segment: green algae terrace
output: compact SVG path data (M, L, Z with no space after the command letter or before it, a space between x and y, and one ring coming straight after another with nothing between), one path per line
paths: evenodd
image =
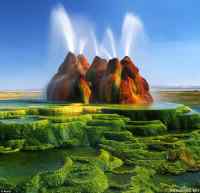
M15 192L26 193L35 192L33 193L64 192L75 193L79 192L84 193L146 193L167 192L173 187L180 191L185 186L199 188L199 182L194 180L187 180L199 176L200 164L200 114L183 105L170 103L156 103L150 106L110 105L54 104L37 101L24 101L0 101L0 188Z

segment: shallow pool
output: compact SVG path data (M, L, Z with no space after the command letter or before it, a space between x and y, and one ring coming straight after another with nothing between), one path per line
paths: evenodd
M0 109L7 109L12 108L10 109L16 108L33 107L37 107L63 105L69 105L69 103L62 103L64 102L59 103L55 103L49 102L45 100L38 99L28 100L21 99L17 100L0 100ZM86 106L101 106L110 108L114 108L127 109L127 108L137 110L150 109L154 110L155 109L173 109L179 106L180 106L180 104L164 102L154 102L153 104L149 105L135 105L117 104L95 104L83 105ZM70 106L72 104L71 102Z
M63 149L54 149L42 151L23 151L15 153L9 154L0 154L0 178L4 178L8 179L8 181L14 184L17 184L26 180L30 177L38 173L39 172L47 171L51 171L56 169L62 166L63 164L64 157L71 156L95 156L97 152L93 149L84 147L86 148Z

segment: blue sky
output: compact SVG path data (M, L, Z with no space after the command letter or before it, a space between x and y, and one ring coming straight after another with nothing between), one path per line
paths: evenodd
M49 41L50 19L50 14L53 8L59 4L63 5L71 16L76 17L84 17L94 25L98 37L102 35L107 25L111 26L115 34L119 34L121 29L121 23L126 12L132 12L138 16L142 21L149 40L149 44L145 56L141 56L136 60L137 64L141 69L143 75L150 81L151 85L200 85L200 67L199 63L200 55L200 26L199 22L200 14L199 8L200 4L199 0L140 0L71 0L12 0L0 0L0 7L0 89L16 89L39 88L44 88L53 72L55 72L62 58L58 61L49 61Z

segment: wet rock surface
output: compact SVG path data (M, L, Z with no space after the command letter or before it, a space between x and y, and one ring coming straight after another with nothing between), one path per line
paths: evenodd
M59 68L57 73L54 75L47 88L47 96L48 100L60 101L79 102L88 103L91 93L91 89L90 91L89 85L85 78L86 71L88 70L89 66L87 59L82 55L80 55L76 57L73 53L69 53Z
M121 61L117 58L114 58L108 61L104 59L97 56L94 59L91 65L89 65L87 60L82 54L76 57L73 53L69 53L63 63L59 68L58 71L54 76L50 82L47 89L47 98L50 100L61 101L91 103L108 103L131 104L149 104L153 102L153 99L150 93L148 82L140 75L139 70L132 61L130 57L126 56Z

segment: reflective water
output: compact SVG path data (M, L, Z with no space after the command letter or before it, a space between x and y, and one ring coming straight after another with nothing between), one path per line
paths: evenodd
M20 99L22 100L0 100L0 109L9 108L20 108L34 106L47 106L52 105L50 106L57 105L67 105L70 103L62 103L64 102L58 103L52 103L45 100L38 99L32 100L24 100ZM156 102L150 105L142 105L144 106L138 105L133 105L109 104L91 104L91 106L101 106L117 108L121 108L142 109L172 109L177 107L181 105L180 104L164 102Z
M63 164L64 156L84 156L88 155L90 156L94 156L96 155L96 151L94 149L90 148L76 148L74 149L54 149L42 151L28 151L20 152L9 154L0 154L0 178L4 178L7 179L14 184L20 183L39 172L46 171L51 171L56 169L62 166Z
M191 186L200 185L200 172L189 172L185 173L181 175L173 176L169 176L171 180L172 180L177 184L183 186L183 185L187 186Z

